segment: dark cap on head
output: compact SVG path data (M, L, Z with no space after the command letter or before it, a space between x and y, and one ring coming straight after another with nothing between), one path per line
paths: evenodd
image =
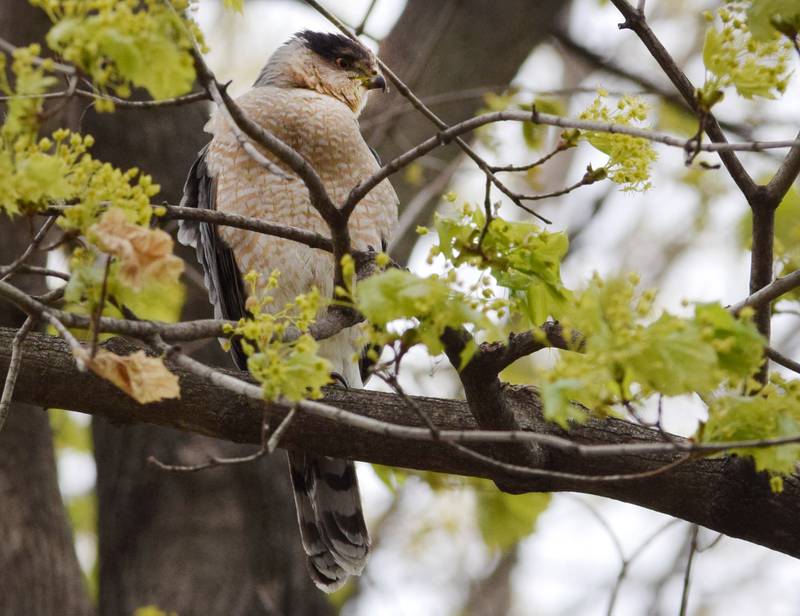
M369 60L371 54L366 48L359 43L345 36L340 34L316 32L306 30L295 34L296 38L304 42L305 46L323 58L334 62L337 58L345 58L354 61L365 61Z

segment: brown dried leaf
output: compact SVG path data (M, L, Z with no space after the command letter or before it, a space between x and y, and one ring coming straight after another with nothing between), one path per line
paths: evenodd
M177 279L184 269L183 261L172 254L173 241L167 233L158 229L150 229L130 223L120 209L109 209L98 222L90 227L89 231L93 239L102 250L117 257L120 262L120 278L136 290L141 289L146 280L156 280L166 282Z
M170 372L164 364L162 359L157 357L149 357L141 350L127 356L120 356L99 348L93 359L85 349L75 353L95 374L109 381L128 394L138 402L144 404L170 398L180 398L180 389L177 376Z

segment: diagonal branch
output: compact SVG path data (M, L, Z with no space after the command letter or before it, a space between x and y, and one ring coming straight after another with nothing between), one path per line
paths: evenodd
M783 198L800 173L800 145L795 145L785 157L776 173L766 186L766 190L770 200L777 206ZM796 138L800 140L800 132Z
M726 138L716 119L711 113L701 114L695 95L695 88L651 29L646 20L643 12L634 7L626 0L610 0L626 20L619 27L623 29L630 29L637 35L689 106L698 116L703 118L703 128L714 143L727 143ZM749 201L754 198L759 188L744 168L736 155L731 152L722 152L720 156L731 177Z

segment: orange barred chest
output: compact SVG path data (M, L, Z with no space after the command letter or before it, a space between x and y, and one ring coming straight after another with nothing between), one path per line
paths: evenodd
M331 199L338 204L343 203L352 188L375 172L379 166L362 139L352 112L335 99L305 90L289 90L267 87L252 90L237 101L249 115L309 160L321 178ZM223 118L215 116L208 125L214 136L209 152L209 166L216 179L216 206L218 210L252 217L316 232L329 237L327 226L312 206L304 183L297 177L282 178L263 168L241 148ZM281 284L275 299L278 307L316 285L328 297L332 291L333 265L331 254L295 242L228 227L220 227L220 235L233 250L242 273L254 270L264 275L274 270L281 271ZM388 181L384 181L359 203L350 222L351 238L355 249L379 248L389 237L397 218L397 198Z

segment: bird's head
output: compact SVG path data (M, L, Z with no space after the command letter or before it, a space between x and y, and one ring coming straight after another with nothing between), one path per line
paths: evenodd
M356 41L339 34L314 32L306 30L296 34L273 54L259 76L254 86L272 85L278 87L309 89L335 97L345 103L357 116L366 104L369 91L376 89L387 90L386 82L379 69L377 59L371 51Z

